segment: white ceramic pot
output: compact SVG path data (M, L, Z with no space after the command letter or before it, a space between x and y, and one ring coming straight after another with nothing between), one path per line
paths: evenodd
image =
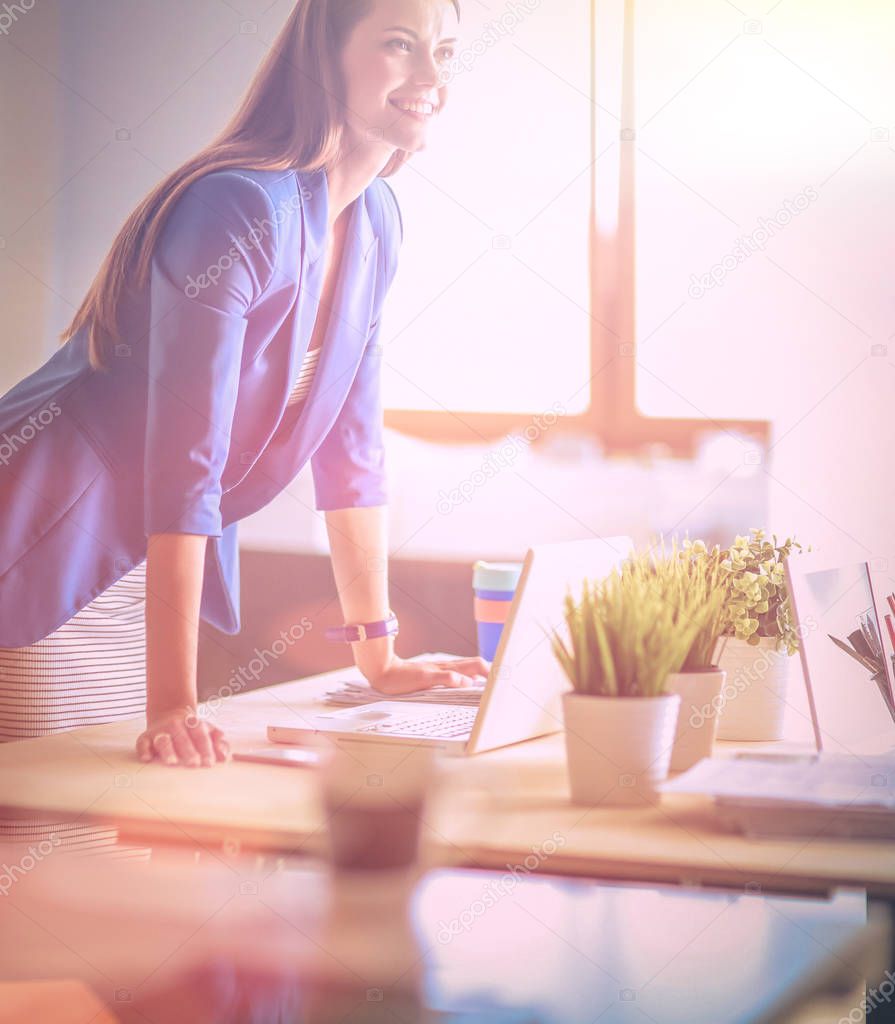
M593 696L568 693L563 696L568 773L572 803L594 806L640 805L657 800L657 787L667 777L680 700L677 694L645 698L624 698Z
M726 675L724 670L715 667L704 670L669 674L665 687L667 691L680 696L681 701L670 765L670 771L683 771L691 767L701 760L712 756L718 723L718 706Z
M757 646L751 646L744 640L728 638L719 659L719 668L725 669L727 677L721 692L720 711L717 736L718 740L749 741L772 741L782 739L789 671L789 657L785 650L777 652L775 638L761 637Z

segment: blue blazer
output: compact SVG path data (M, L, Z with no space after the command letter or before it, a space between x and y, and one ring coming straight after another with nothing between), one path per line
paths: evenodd
M86 327L0 400L0 646L26 646L46 636L147 556L147 536L158 532L208 535L201 617L229 634L240 628L237 522L272 501L310 460L318 511L387 503L382 432L379 326L383 302L396 270L403 229L396 197L383 178L376 178L353 204L332 311L311 391L297 415L286 402L309 344L321 294L328 206L326 172L237 170L211 172L192 184L169 215L154 252L146 286L130 290L118 313L121 337L107 371L94 371L88 363Z

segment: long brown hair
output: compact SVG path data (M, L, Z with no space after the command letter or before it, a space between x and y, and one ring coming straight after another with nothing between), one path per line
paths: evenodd
M159 183L130 215L114 241L71 324L59 337L63 344L89 322L89 362L95 370L107 369L107 356L119 339L117 311L125 288L143 285L149 272L154 246L172 208L195 180L213 171L233 167L312 171L333 166L338 159L343 132L340 99L346 95L338 57L356 23L368 15L374 0L299 0L248 87L238 111L220 134L209 144ZM392 176L412 154L397 148L379 176ZM460 18L459 0L450 0L456 12Z

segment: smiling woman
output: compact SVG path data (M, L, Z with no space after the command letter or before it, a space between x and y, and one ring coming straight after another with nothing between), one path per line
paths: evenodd
M389 610L379 331L383 305L397 267L403 229L395 195L384 181L426 144L430 121L447 103L442 69L451 56L460 11L456 0L298 0L256 74L234 118L213 141L161 182L135 209L118 235L54 357L0 399L0 430L16 436L48 407L59 413L0 469L0 665L15 665L15 691L0 707L0 739L26 738L147 712L146 728L136 743L139 757L172 765L209 766L230 756L226 738L197 713L196 668L199 619L234 634L240 628L237 523L272 500L310 462L319 510L326 513L340 603L347 623L384 621ZM489 671L482 659L406 660L394 653L393 638L371 631L371 639L352 642L355 662L371 684L387 695L464 682Z
M346 82L346 121L357 137L362 138L369 133L369 126L384 124L383 137L403 149L414 152L425 148L427 138L424 126L442 111L447 101L447 69L455 53L456 34L443 35L447 22L444 0L435 0L422 4L407 0L380 0L371 16L357 25L343 52L343 66ZM378 51L384 58L370 59ZM459 7L453 2L453 7L459 19Z

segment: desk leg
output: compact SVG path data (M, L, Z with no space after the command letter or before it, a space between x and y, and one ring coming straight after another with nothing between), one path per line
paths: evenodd
M895 1024L895 901L887 900L877 900L871 902L887 916L889 928L889 949L885 960L887 967L884 978L875 988L875 998L871 999L866 1019L867 1024ZM867 997L871 995L870 989Z

